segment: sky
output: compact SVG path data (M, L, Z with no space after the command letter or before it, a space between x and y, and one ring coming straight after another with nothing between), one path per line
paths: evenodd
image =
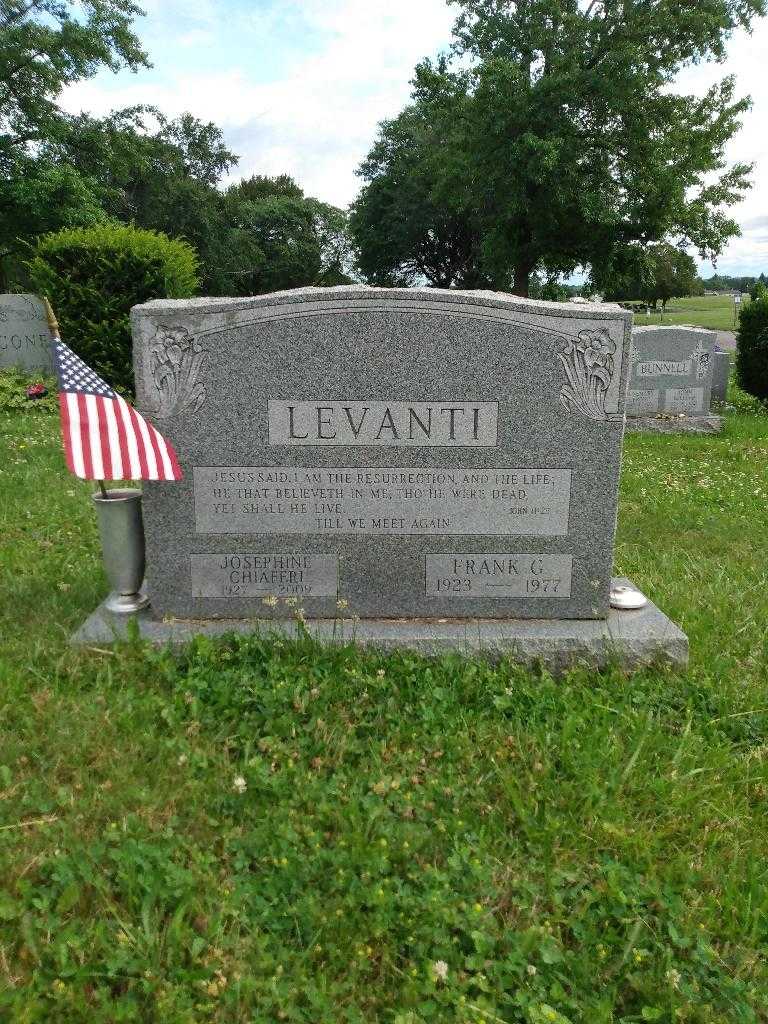
M232 178L289 173L308 194L343 207L353 200L361 184L354 171L368 152L380 120L394 117L408 100L414 64L449 48L456 8L440 0L142 0L138 1L147 13L134 24L154 67L137 72L103 73L67 88L61 104L71 112L87 111L99 115L119 107L143 103L154 104L171 117L188 111L203 121L214 121L222 130L227 144L241 159ZM679 90L698 94L725 74L736 74L738 94L752 96L753 106L728 149L728 160L754 162L753 189L731 213L742 227L742 237L731 241L717 263L718 272L737 275L768 272L768 24L767 18L754 26L752 36L740 32L730 40L726 62L685 69L679 81ZM711 264L698 262L705 277L713 272Z

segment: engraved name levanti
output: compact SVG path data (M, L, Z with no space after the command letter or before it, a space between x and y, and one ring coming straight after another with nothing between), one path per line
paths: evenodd
M425 593L429 596L453 598L486 597L497 599L520 598L570 598L573 555L566 554L504 553L469 553L465 554L434 554L425 556Z
M311 446L458 447L493 447L497 445L498 429L498 402L435 402L369 401L324 402L269 400L268 405L269 445Z
M406 535L567 535L572 473L571 469L509 468L474 470L419 467L375 468L279 467L194 467L196 529L198 533Z

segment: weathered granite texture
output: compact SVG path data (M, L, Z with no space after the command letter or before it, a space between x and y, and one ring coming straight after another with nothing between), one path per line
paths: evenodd
M685 667L688 661L688 637L650 601L641 609L630 611L609 610L607 618L595 620L531 619L524 620L472 619L364 619L357 622L322 619L306 621L307 630L323 643L340 644L349 642L384 649L408 648L430 656L450 651L479 654L492 658L509 657L522 664L540 663L555 673L580 665L597 668L616 663L626 670L638 669L651 663ZM288 636L296 635L296 620L155 620L148 609L133 616L116 616L105 610L103 602L74 635L71 642L79 646L108 644L126 636L128 618L136 620L141 638L159 646L184 644L197 635L218 636L231 632L243 634L277 631Z
M627 417L626 428L627 433L647 432L669 434L706 434L721 433L723 422L722 416L711 414L706 416L669 416L661 415L653 417Z
M310 617L333 617L338 599L363 618L397 617L504 618L603 618L608 611L632 315L615 307L536 302L488 292L352 288L304 289L245 299L206 299L150 302L132 310L138 404L177 449L186 476L182 483L145 486L148 583L154 614L197 618L290 617L284 598L296 596ZM192 588L192 555L220 556L221 562L196 558ZM307 575L292 575L309 555ZM456 567L435 555L459 557ZM338 592L327 592L337 572ZM240 568L231 577L232 555Z
M631 369L626 404L627 417L646 417L661 413L671 415L683 413L690 417L709 416L716 333L695 328L683 327L635 327L632 332Z
M51 350L51 337L44 305L40 298L31 294L0 294L0 368L16 366L29 371L39 370L49 374L53 374L53 364Z
M731 366L729 353L716 347L714 354L713 377L711 395L712 400L723 403L726 401Z

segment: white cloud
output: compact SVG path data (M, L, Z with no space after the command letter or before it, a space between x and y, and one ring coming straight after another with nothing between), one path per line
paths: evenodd
M144 0L149 14L136 26L149 49L165 48L179 59L164 59L153 72L105 76L69 88L63 99L68 109L100 112L137 103L154 103L172 116L187 111L221 126L230 147L242 157L236 175L291 173L309 193L343 206L355 196L360 183L353 172L372 144L378 121L396 115L410 96L409 82L416 62L447 47L456 10L441 0L280 0L275 4L241 7L218 0ZM728 145L729 160L755 162L754 188L732 214L744 227L743 237L732 242L718 263L719 270L745 272L768 266L767 230L749 225L768 208L768 80L768 22L758 22L752 37L740 32L730 41L726 63L688 68L681 77L679 88L698 93L726 73L736 74L739 94L751 93L754 104L739 135ZM232 52L232 67L215 71L210 56Z
M227 71L209 73L166 69L159 83L121 76L117 88L108 88L103 77L71 87L63 98L67 108L103 113L113 107L151 102L173 116L188 110L203 120L212 120L222 127L229 145L242 157L236 175L289 173L297 179L309 194L345 206L360 187L354 171L372 143L378 121L396 114L409 97L409 82L416 62L448 45L455 12L442 0L339 0L335 3L312 0L296 0L271 13L246 16L254 37L254 67L258 67L259 47L269 47L269 29L288 26L296 19L325 44L314 54L289 58L280 74L267 83L256 82L246 66L238 65ZM152 40L152 17L147 18L142 35ZM209 26L209 4L204 4L202 20Z
M701 94L712 84L728 74L736 76L737 96L751 95L752 107L744 116L742 129L728 144L727 155L731 163L742 162L753 163L752 188L746 195L744 201L733 208L731 214L742 227L742 236L730 242L718 260L716 271L724 273L747 274L768 269L768 242L765 229L756 231L754 223L768 208L768 134L765 127L768 120L768 22L763 20L755 23L752 35L742 32L735 34L728 46L727 58L723 64L701 65L685 70L680 78L679 89ZM700 264L705 275L712 272L711 264Z

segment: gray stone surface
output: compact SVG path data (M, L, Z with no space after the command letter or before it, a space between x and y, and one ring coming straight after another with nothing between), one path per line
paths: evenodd
M713 401L722 402L726 402L731 364L730 357L727 351L716 348L714 355L713 376L711 397Z
M715 332L689 327L635 327L632 332L631 370L626 405L627 417L643 417L658 414L684 414L689 417L709 416L715 341Z
M631 433L647 432L669 434L712 434L721 432L723 423L722 417L715 414L710 414L706 416L669 416L661 415L653 417L627 417L626 432Z
M541 663L556 673L578 665L597 668L616 663L627 669L637 669L653 663L684 667L688 660L687 636L650 601L642 609L629 611L610 609L606 619L590 620L546 619L509 620L487 619L419 619L307 620L308 631L323 643L352 643L384 649L409 648L429 656L454 650L496 658L506 655L523 664ZM132 616L114 616L101 605L86 621L71 639L77 646L102 646L126 635L128 618L135 618L142 638L156 645L182 645L196 635L217 636L230 632L245 634L276 631L291 636L297 631L295 621L237 619L196 621L173 619L159 621L147 610Z
M255 596L209 597L191 587L191 556L248 554L335 556L338 560L338 594L308 593L304 602L308 617L333 616L337 597L363 618L428 616L592 618L606 616L613 552L631 315L617 307L536 302L488 292L351 288L305 289L252 298L155 301L132 310L138 405L176 446L186 478L179 484L147 484L144 501L149 591L156 614L201 618L289 615L282 602L272 609ZM425 573L428 555L571 555L570 597L540 587L523 595L503 588L476 596L438 594Z
M54 374L51 350L51 337L43 302L38 296L30 294L0 294L0 369L14 366L30 371L39 370L48 374Z

